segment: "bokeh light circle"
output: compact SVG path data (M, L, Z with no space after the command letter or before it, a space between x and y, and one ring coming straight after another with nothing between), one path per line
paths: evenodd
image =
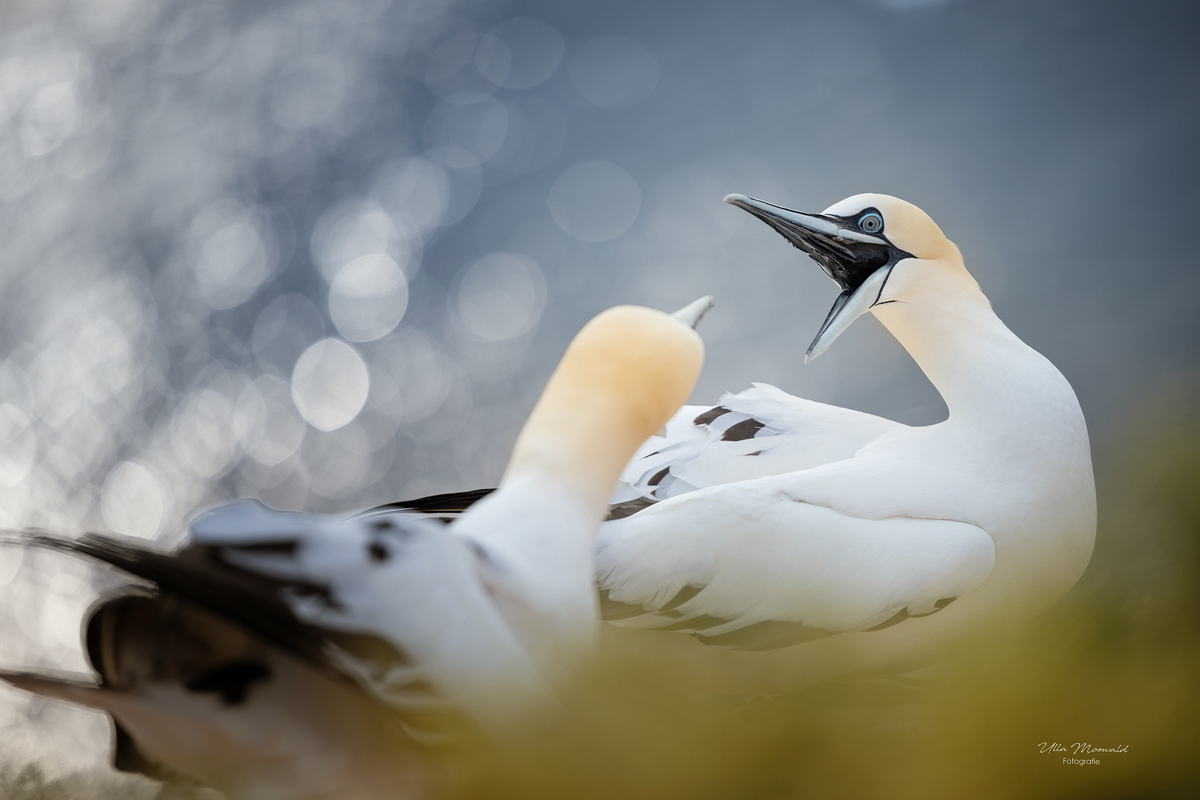
M601 242L615 238L628 230L636 219L641 209L642 193L637 183L631 175L619 166L605 161L587 161L576 164L562 173L552 186L548 200L550 212L556 223L569 235L586 242Z
M343 267L361 256L386 254L393 258L415 263L419 261L422 241L418 227L405 218L393 217L376 200L356 197L340 200L325 211L314 226L311 241L311 251L314 262L326 280L332 282Z
M463 327L472 335L482 340L495 341L513 338L531 329L539 320L545 303L545 283L541 271L535 261L527 256L514 253L494 253L479 259L470 265L462 276L457 293L457 311Z
M109 474L104 484L101 500L101 512L105 522L110 529L123 534L151 539L156 537L162 525L167 504L161 482L149 468L135 461L121 461Z
M354 348L339 339L327 338L313 344L300 356L293 371L291 387L293 400L300 413L313 427L326 432L335 430L351 422L361 410L369 394L369 377L366 364Z
M394 329L405 313L408 299L407 283L403 272L393 260L385 255L367 255L350 262L337 274L330 287L329 306L332 321L345 339L360 342L378 339Z

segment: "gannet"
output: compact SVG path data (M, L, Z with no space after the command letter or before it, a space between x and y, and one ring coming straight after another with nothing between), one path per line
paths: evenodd
M1095 493L1087 432L1078 400L1062 373L1005 327L964 265L961 254L929 216L909 202L881 194L856 194L817 214L803 213L734 193L725 200L764 221L817 262L842 290L804 357L806 362L824 352L857 317L869 311L897 338L939 391L949 410L948 420L916 428L868 414L793 397L762 383L709 407L687 406L641 448L623 475L612 513L597 537L596 569L606 617L618 624L690 633L706 644L756 650L801 645L817 664L835 654L851 652L862 670L919 662L928 647L954 633L1045 607L1069 590L1090 560L1096 528Z
M937 425L914 427L869 414L794 397L766 383L723 398L714 406L686 406L640 448L624 472L597 540L596 573L604 618L617 625L690 633L703 643L731 649L770 650L796 645L809 656L807 680L921 663L956 633L1024 616L1057 600L1078 580L1090 559L1096 528L1095 490L1086 425L1075 394L1061 372L1004 326L964 264L959 250L924 211L900 199L878 194L855 195L813 215L734 194L725 199L764 221L816 261L842 291L805 354L805 363L822 354L857 317L871 311L903 345L945 399L950 417ZM484 494L485 490L391 504L451 518Z
M692 326L713 303L705 297L673 316L632 305L610 309L592 320L573 340L521 433L499 489L448 526L409 511L384 508L345 519L271 510L247 500L204 514L192 524L188 544L173 554L129 537L89 534L77 539L27 532L24 542L96 558L142 580L95 604L84 626L85 647L98 683L4 670L0 677L19 688L106 711L115 722L114 766L170 781L193 780L237 798L363 798L421 793L428 777L417 748L451 732L460 718L498 739L512 736L535 714L554 709L555 687L590 650L598 626L593 574L594 538L621 470L639 445L679 409L698 377L704 349Z

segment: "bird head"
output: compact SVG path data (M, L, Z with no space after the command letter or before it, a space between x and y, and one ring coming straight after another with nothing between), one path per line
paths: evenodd
M818 214L800 212L739 194L730 194L723 201L743 209L770 225L794 246L810 255L842 290L805 355L806 363L822 353L857 317L879 305L908 302L925 291L928 278L948 272L966 274L957 248L924 211L908 202L883 194L859 194L841 201Z

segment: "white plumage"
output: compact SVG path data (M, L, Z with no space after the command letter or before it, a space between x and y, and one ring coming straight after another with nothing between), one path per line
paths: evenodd
M25 542L84 555L115 567L145 582L102 599L85 623L85 644L97 683L7 671L0 677L23 689L108 711L115 723L114 766L169 781L195 780L238 798L360 798L422 794L429 766L417 751L461 727L460 719L502 741L556 706L555 688L589 653L598 625L593 581L593 540L617 477L636 447L680 407L699 374L703 347L691 326L712 303L707 297L673 317L636 306L611 309L590 322L572 342L519 437L500 488L448 525L407 509L383 508L345 519L275 511L249 500L211 511L194 521L186 547L169 554L137 539L89 534L77 539L33 532Z
M597 572L607 618L621 625L691 633L708 644L765 650L809 641L812 650L857 636L852 644L863 668L878 666L917 642L1043 607L1075 584L1090 558L1095 531L1095 497L1086 427L1072 388L1055 368L1005 327L965 268L958 250L922 210L884 195L857 195L812 216L734 194L726 201L747 209L813 257L844 290L809 351L810 358L822 352L855 317L869 310L898 338L941 393L951 413L942 424L912 427L863 413L796 398L764 384L721 399L719 407L686 407L628 464L614 500L615 520L605 523L598 537Z
M799 398L762 383L710 407L680 407L699 370L700 347L692 332L666 316L619 309L601 337L579 337L526 426L500 490L398 504L341 521L271 511L250 503L219 509L195 523L191 547L176 557L100 537L42 542L100 558L155 583L162 595L117 598L93 617L87 644L102 683L92 686L9 672L1 676L20 687L106 709L118 720L117 765L141 771L191 774L245 796L342 796L350 785L394 792L420 778L419 758L388 761L361 743L363 730L397 725L407 743L436 734L449 708L495 735L553 701L553 685L588 653L595 634L596 577L603 617L622 625L690 633L707 644L758 651L798 645L819 657L834 642L850 642L858 670L909 663L946 636L1046 606L1074 585L1089 561L1095 533L1095 497L1086 427L1075 395L1060 372L1003 326L942 230L917 207L884 195L856 195L814 216L733 194L726 200L752 212L810 255L843 289L805 357L817 357L860 314L870 311L897 337L947 401L948 420L919 428ZM332 765L322 785L305 763L315 752ZM692 323L711 305L705 298L683 314ZM457 518L447 529L415 512ZM303 692L313 692L313 704L293 702ZM147 656L166 653L167 669ZM270 731L271 748L253 745Z
M639 497L663 499L697 488L802 470L851 457L863 446L886 433L904 429L904 425L877 416L795 397L769 384L755 383L751 389L722 397L718 406L686 406L666 425L665 436L654 436L641 447L620 478L623 485L614 496L614 503L628 502Z

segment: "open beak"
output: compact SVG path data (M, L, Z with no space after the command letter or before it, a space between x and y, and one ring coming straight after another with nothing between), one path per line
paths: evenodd
M899 260L912 256L892 245L884 236L860 232L855 219L799 212L739 194L731 194L723 198L725 202L746 210L775 229L797 248L807 253L843 289L805 355L805 364L824 352L851 323L877 303L891 270Z

